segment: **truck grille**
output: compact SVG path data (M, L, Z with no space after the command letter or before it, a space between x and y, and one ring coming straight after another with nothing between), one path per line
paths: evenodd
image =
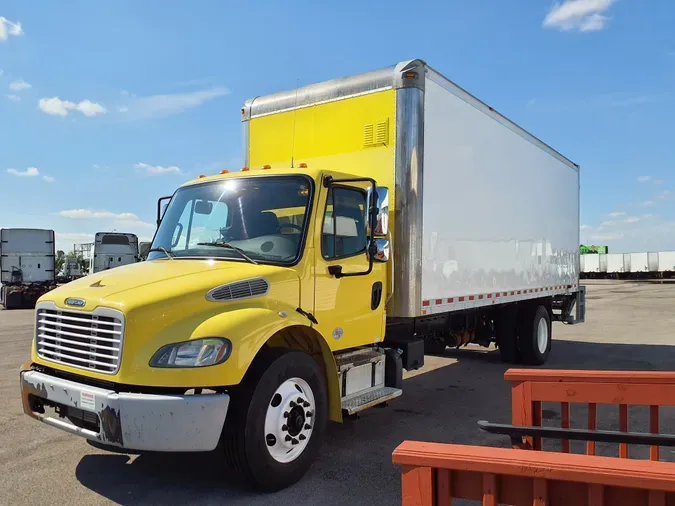
M36 313L36 347L38 356L49 361L68 365L74 367L113 375L119 369L124 329L123 315L119 311L103 308L98 308L92 312L64 311L49 303L38 305Z

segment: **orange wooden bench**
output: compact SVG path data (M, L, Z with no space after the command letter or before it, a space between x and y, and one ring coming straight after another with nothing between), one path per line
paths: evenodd
M675 465L670 463L562 453L405 441L393 452L393 463L402 466L402 505L407 506L451 506L454 498L482 501L483 506L495 506L502 504L517 506L661 506L675 505Z
M479 447L405 441L394 451L393 462L402 466L403 505L451 505L454 498L482 501L484 505L545 506L675 506L675 463L659 462L659 446L675 446L675 435L659 435L659 415L661 406L675 406L675 373L662 372L569 371L558 370L510 369L504 376L512 384L512 425L481 423L481 429L508 435L518 440L517 449ZM619 417L619 431L597 431L598 404L616 405ZM649 406L649 433L642 433L629 431L629 409L631 405ZM542 406L544 402L560 403L561 421L559 428L542 427ZM587 404L586 429L571 429L570 410L573 403ZM597 441L618 442L620 458L595 456ZM650 447L649 460L628 460L630 444L646 444ZM562 452L529 451L543 449L542 435L560 440ZM570 454L570 440L586 440L586 454Z
M675 406L675 373L669 372L590 371L509 369L505 374L505 380L512 383L512 424L523 426L542 426L542 402L555 402L561 404L561 428L570 429L570 404L575 403L583 403L587 405L588 413L586 425L588 431L597 431L597 404L617 405L619 417L619 431L628 435L633 434L629 432L629 405L649 406L649 432L654 435L659 434L659 414L661 406ZM523 447L538 450L542 450L542 439L538 437L526 437ZM654 437L655 444L650 444L650 460L659 461L659 438ZM618 457L629 458L629 443L620 443ZM595 455L596 441L588 440L585 451L589 455ZM661 445L674 446L675 435L661 437ZM566 453L570 451L569 440L562 440L562 451Z

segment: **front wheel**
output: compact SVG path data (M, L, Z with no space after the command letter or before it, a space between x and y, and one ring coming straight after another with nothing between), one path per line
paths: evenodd
M223 446L229 466L238 478L245 480L255 488L264 491L276 491L287 487L301 479L318 455L327 418L327 395L323 373L312 357L299 351L272 348L257 358L242 385L233 392L223 434Z

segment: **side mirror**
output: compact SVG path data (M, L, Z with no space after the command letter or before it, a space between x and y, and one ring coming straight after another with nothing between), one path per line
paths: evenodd
M374 235L385 236L388 234L389 230L388 219L389 221L389 192L387 187L378 186L376 189L378 198L377 207L378 210L376 220L376 224L374 232ZM368 193L369 201L372 190L369 189Z
M156 223L159 228L159 226L163 217L172 198L172 195L167 197L163 197L158 199L157 206L157 216Z
M379 238L374 240L375 247L374 253L372 257L374 261L380 262L384 263L389 261L390 255L390 244L388 239Z

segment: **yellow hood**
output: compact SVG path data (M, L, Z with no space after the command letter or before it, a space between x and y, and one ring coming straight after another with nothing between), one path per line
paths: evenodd
M274 279L288 281L292 278L298 279L292 270L275 266L250 264L245 262L201 259L197 260L185 259L167 260L161 259L133 264L90 275L62 286L43 296L41 300L52 300L58 307L75 309L65 304L67 298L79 298L86 301L85 307L76 309L91 310L98 306L116 308L127 312L137 307L170 300L175 297L183 298L194 294L203 298L209 290L223 284L255 277L266 277L271 283Z

